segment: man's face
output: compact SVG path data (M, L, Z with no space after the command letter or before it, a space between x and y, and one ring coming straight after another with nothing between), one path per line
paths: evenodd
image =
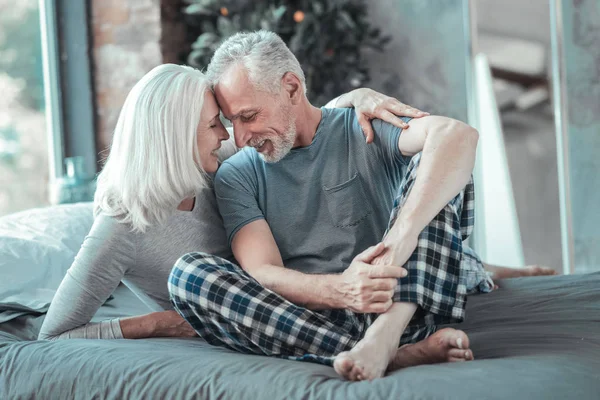
M217 101L225 117L231 121L233 125L236 145L240 148L247 146L254 147L266 162L276 162L282 159L292 148L296 139L296 134L294 108L289 97L283 87L278 94L266 93L255 88L249 80L245 69L240 66L232 66L222 77L219 84L215 86L215 93Z

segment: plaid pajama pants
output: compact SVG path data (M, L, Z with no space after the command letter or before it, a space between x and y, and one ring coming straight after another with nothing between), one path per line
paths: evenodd
M241 268L227 260L200 252L186 254L178 260L170 275L168 284L172 303L176 311L211 345L220 346L244 353L257 354L332 365L335 355L353 348L376 318L376 314L361 314L342 309L313 311L290 302L276 293L264 287ZM408 276L400 279L393 298L394 302L410 302L418 304L418 309L402 336L399 345L420 341L436 331L438 325L463 321L467 294L475 292L490 292L494 284L486 274L477 255L462 243L473 230L474 216L474 190L472 180L434 219L420 234L416 250L404 266L408 271ZM388 229L392 226L414 183L420 158L418 153L411 161L390 217Z

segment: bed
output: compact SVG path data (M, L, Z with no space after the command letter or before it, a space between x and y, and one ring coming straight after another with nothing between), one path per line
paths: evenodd
M469 297L466 321L458 326L469 334L476 361L422 366L397 371L372 382L347 382L339 379L331 367L259 356L244 355L209 346L200 339L159 338L140 340L66 340L53 342L36 340L55 283L45 274L43 290L29 290L27 305L13 291L1 298L8 274L19 275L7 261L18 247L7 232L7 226L18 230L21 240L29 240L32 247L38 246L14 220L24 221L27 226L38 224L42 214L48 216L45 230L52 226L53 251L68 253L55 276L60 278L91 221L91 207L86 204L34 211L40 213L32 218L14 217L6 224L6 218L0 219L0 399L149 399L356 399L506 399L600 399L600 273L581 275L511 279L499 282L501 289L490 294ZM149 309L125 286L121 285L96 315L95 320L146 313ZM26 259L30 263L26 278L30 280L33 269L44 269L49 255L41 250L41 260ZM42 241L43 232L34 229L37 242ZM58 231L66 231L71 239L59 238ZM5 242L11 242L12 253L6 253ZM65 219L77 220L64 227Z

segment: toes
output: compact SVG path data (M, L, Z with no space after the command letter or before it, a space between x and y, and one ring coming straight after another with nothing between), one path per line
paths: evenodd
M456 346L460 349L464 348L463 347L462 338L458 337L457 339L456 337Z
M453 359L460 359L463 361L468 361L473 360L473 354L471 350L455 349L451 349L448 353L448 360Z
M350 380L355 381L363 380L364 372L364 371L361 365L356 362L355 362L351 372L350 373Z
M470 342L468 336L462 331L458 330L457 329L455 333L456 341L456 346L460 349L468 350L470 346Z
M462 331L451 328L445 328L433 334L432 338L437 336L436 342L440 343L444 346L451 348L456 348L466 350L468 350L470 346L470 342L468 337L466 333Z
M468 336L462 331L458 330L454 333L453 338L454 336L454 341L450 343L451 346L456 348L465 350L469 349L470 345Z
M347 353L340 353L336 358L334 362L334 368L337 373L346 379L350 379L350 375L353 369L354 365L354 360L348 357Z

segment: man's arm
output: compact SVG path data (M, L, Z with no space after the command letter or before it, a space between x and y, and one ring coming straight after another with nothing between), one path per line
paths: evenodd
M421 232L445 206L453 198L466 186L470 179L473 170L479 133L467 124L449 118L437 116L428 116L411 122L411 127L400 135L398 146L403 155L410 156L422 152L419 170L415 183L394 225L384 240L385 245L391 250L375 261L387 263L392 262L398 265L404 265L416 247L418 236Z
M232 241L232 250L239 264L264 287L277 293L294 303L312 309L343 308L336 294L339 275L316 275L304 274L294 270L284 268L282 258L271 231L266 221L262 219L254 221L243 227L236 233Z
M374 267L369 263L384 250L384 245L375 246L358 255L351 265L343 274L337 275L333 274L321 275L306 274L284 267L281 255L268 225L264 218L247 224L236 233L232 241L232 250L240 265L264 287L277 293L292 302L313 310L346 308L357 312L380 313L385 312L391 305L391 298L398 278L405 276L406 272L403 268L384 265Z

